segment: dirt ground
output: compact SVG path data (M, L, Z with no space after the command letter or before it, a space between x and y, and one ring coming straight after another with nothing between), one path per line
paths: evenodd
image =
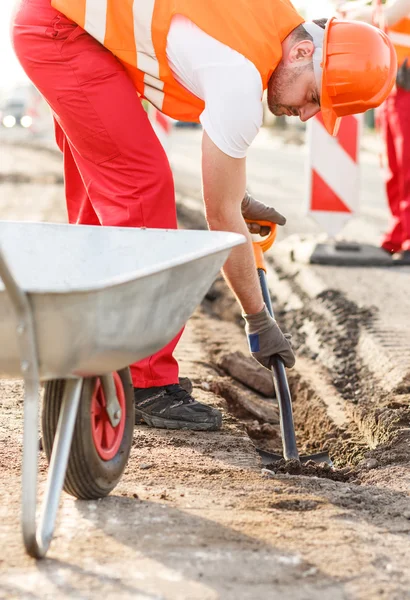
M222 281L218 280L187 326L178 351L182 375L192 378L195 398L221 408L225 416L222 430L216 433L172 432L136 427L131 455L124 477L109 498L85 503L63 495L54 541L46 561L35 562L24 554L20 531L20 480L22 417L22 383L1 381L0 395L0 599L118 598L192 600L281 598L292 600L399 600L410 598L410 573L407 560L410 549L409 455L407 438L402 437L407 422L404 414L402 424L393 418L383 430L383 438L369 432L354 421L345 381L338 387L331 372L304 347L306 323L295 320L295 343L301 347L299 365L290 376L299 448L309 452L325 445L334 459L339 481L313 475L288 474L280 465L264 471L254 445L270 450L281 449L276 402L231 378L226 367L248 355L239 312ZM0 186L0 218L64 220L62 186L49 173L59 173L59 163L43 154L41 164L50 181L5 183ZM180 218L183 226L200 226L187 201L181 203ZM41 453L41 483L46 477L46 457ZM370 375L362 372L362 388L371 387ZM35 200L49 197L43 206ZM287 315L279 315L287 325Z

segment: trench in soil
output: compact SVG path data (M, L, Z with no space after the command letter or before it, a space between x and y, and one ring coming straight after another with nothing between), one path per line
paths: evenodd
M373 309L359 307L345 297L339 291L330 289L320 294L312 302L293 282L293 286L303 305L301 309L280 312L281 325L285 329L291 329L299 357L304 357L316 364L322 364L335 391L340 397L346 411L350 415L351 423L346 433L362 437L363 457L378 461L378 467L408 462L410 454L410 390L408 385L402 384L388 393L382 389L361 359L357 350L360 335L363 330L371 330L374 321L377 317ZM281 277L285 275L275 266ZM311 337L316 338L313 345ZM359 451L355 460L361 456ZM316 347L314 352L312 346Z
M301 454L308 454L322 450L328 451L342 479L351 477L360 482L360 474L371 465L391 465L409 461L410 417L410 388L397 389L393 394L387 394L377 386L372 376L357 357L356 346L361 327L371 327L373 316L371 310L361 310L335 290L328 290L313 301L303 297L303 291L298 288L297 293L305 301L302 309L284 311L276 304L275 315L283 330L291 331L293 344L297 352L299 365L303 360L303 369L297 368L288 372L298 449ZM261 368L255 373L255 363L244 348L243 322L238 305L223 280L219 278L209 292L202 305L205 321L204 339L209 351L210 362L216 374L208 384L210 389L225 400L228 409L243 425L256 447L280 454L282 449L277 406L272 393L268 399L248 384L248 375L252 370L252 379L266 379L266 372ZM206 225L202 212L191 208L185 197L184 202L178 204L178 218L182 227L204 229ZM242 355L232 356L231 343L220 343L214 333L231 326L230 334L242 341ZM334 420L332 395L339 395L346 409L342 418ZM12 173L2 177L15 183L31 182L31 175ZM59 176L52 173L42 176L40 183L61 183ZM231 376L232 366L241 361L242 374L241 381ZM305 474L331 476L327 472L305 469ZM287 465L288 472L298 472L299 466ZM278 268L274 267L281 278L286 276ZM314 345L319 351L312 350L312 337L316 338ZM276 465L279 471L285 467Z
M218 279L203 302L202 309L208 319L207 323L208 327L207 338L209 354L215 368L216 376L210 386L213 391L225 399L229 411L243 423L247 433L257 448L281 454L282 448L279 421L279 413L273 391L268 399L253 388L254 382L247 384L247 371L255 369L252 358L241 352L232 353L231 348L227 345L209 343L214 331L220 332L222 328L227 326L237 329L239 335L245 338L240 313L236 306L236 301L231 297L231 293L222 279ZM343 469L340 479L345 481L349 476L356 477L356 470L351 468L363 458L369 447L352 421L338 425L329 417L326 407L316 389L297 370L288 372L289 385L292 397L295 428L298 447L300 454L309 454L324 450L328 451L337 469ZM240 361L242 366L241 382L231 376L235 360ZM253 406L258 408L262 402L272 410L266 410L270 423L262 414L259 418ZM271 377L269 372L255 364L261 378ZM318 476L317 470L306 468L305 473ZM295 465L289 465L287 472L296 473ZM284 465L274 465L275 470L281 469ZM324 476L333 476L325 469ZM233 338L232 328L229 337ZM313 362L312 369L316 368Z
M341 481L352 480L360 484L360 477L369 470L379 466L388 466L409 461L409 438L410 412L406 393L387 394L378 388L371 375L360 362L355 351L360 328L371 325L373 313L356 307L337 292L330 290L315 300L317 306L306 300L305 308L284 312L276 305L276 317L283 330L292 332L292 339L301 367L288 371L289 386L292 396L295 431L300 454L308 454L325 450L330 454L336 470L330 473L326 468L304 468L302 474L327 477ZM215 369L215 377L208 385L211 390L225 399L228 409L243 425L256 447L280 454L282 450L277 404L271 392L269 399L254 388L255 379L271 376L262 368L255 374L255 361L247 354L240 308L221 276L212 286L202 304L206 342L211 364ZM204 228L203 216L180 207L179 218L184 227ZM312 351L308 338L309 329L314 328L323 355L331 358L324 359ZM274 465L276 472L301 473L299 465ZM241 352L232 354L232 339L242 340ZM221 331L227 328L230 334L221 337Z

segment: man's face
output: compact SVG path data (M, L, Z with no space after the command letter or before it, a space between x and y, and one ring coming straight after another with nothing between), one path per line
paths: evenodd
M287 115L292 116L298 116L303 123L315 115L320 111L320 98L314 73L311 56L314 50L314 46L312 42L305 40L294 45L280 63L270 79L268 89L268 105L271 112L277 116Z

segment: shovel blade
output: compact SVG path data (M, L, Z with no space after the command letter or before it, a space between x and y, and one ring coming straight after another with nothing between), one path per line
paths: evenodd
M307 463L308 461L312 461L316 463L326 463L330 466L333 466L333 462L327 452L320 452L310 455L299 456L298 460L303 464ZM256 449L262 460L263 467L277 461L279 461L284 459L283 455L269 452L256 448Z

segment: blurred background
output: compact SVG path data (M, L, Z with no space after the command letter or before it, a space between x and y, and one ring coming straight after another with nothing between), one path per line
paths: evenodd
M42 137L52 136L52 124L47 106L35 89L30 83L15 56L11 46L9 31L15 0L2 0L0 4L0 52L1 60L0 97L0 121L3 140L5 135L9 138L29 138L33 136ZM338 2L337 0L294 0L294 5L307 19L325 17L332 14ZM275 126L282 129L289 128L303 131L305 126L294 119L284 117L277 119L265 109L265 126ZM366 118L366 123L370 128L374 127L374 117L370 113ZM3 130L13 130L13 132L6 132ZM178 123L178 127L186 124Z
M47 105L26 77L15 56L11 45L9 31L15 0L0 0L0 46L1 66L0 91L0 219L66 220L61 157L55 143L51 115ZM276 118L265 109L264 126L248 153L248 181L252 193L267 204L274 204L288 216L288 225L279 232L284 237L293 233L320 233L321 227L306 217L307 163L309 151L306 142L306 126L295 118L284 117ZM357 240L377 243L389 220L380 161L383 145L374 127L374 116L370 114L365 117L365 126L361 139L360 168L360 209L343 230L343 235ZM200 156L201 131L198 126L169 122L164 132L162 122L156 123L155 114L150 114L153 125L168 153L174 173L178 193L186 197L200 197L201 191ZM327 17L333 13L338 2L329 0L294 0L295 5L307 19Z

